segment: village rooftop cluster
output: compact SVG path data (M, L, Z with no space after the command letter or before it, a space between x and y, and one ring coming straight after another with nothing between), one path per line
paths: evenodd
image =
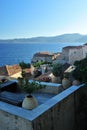
M33 55L30 66L29 68L24 68L23 70L25 71L26 75L29 79L40 80L40 81L44 81L46 77L46 81L52 81L53 76L52 71L53 64L62 64L64 66L64 70L65 72L67 68L67 71L71 71L70 68L70 67L73 68L70 66L73 66L74 62L83 59L87 56L87 44L82 45L84 46L67 46L63 48L62 47L62 51L61 53L59 52L55 53L43 52L38 52ZM18 79L16 78L21 77L21 72L22 70L19 64L15 65L9 65L1 66L0 69L0 78L6 77L4 78L8 79ZM42 63L44 64L41 64Z

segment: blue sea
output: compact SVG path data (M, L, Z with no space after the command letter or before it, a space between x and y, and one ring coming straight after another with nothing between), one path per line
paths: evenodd
M53 53L57 52L61 52L63 47L68 46L73 46L71 45L75 46L74 45L78 46L79 45L83 45L83 43L46 43L42 44L44 43L39 44L41 43L37 44L36 43L34 44L29 44L31 43L27 44L25 44L21 43L23 44L19 44L13 43L15 44L11 43L13 44L9 43L5 43L7 44L0 44L0 66L6 65L6 64L8 65L17 64L22 61L26 62L27 63L31 63L31 60L34 54L37 52L45 51Z

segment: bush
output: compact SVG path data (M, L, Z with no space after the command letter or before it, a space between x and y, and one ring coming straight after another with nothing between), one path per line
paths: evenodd
M62 76L63 72L63 68L62 64L56 63L57 64L53 64L53 68L52 71L53 75L57 77L58 76Z
M87 58L85 58L79 61L77 61L73 64L77 67L76 68L72 73L73 77L78 80L84 83L85 82L87 82Z
M22 69L29 68L30 68L30 63L26 63L23 61L19 63L19 64Z

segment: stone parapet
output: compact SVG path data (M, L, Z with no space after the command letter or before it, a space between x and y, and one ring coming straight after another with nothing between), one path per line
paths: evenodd
M61 92L50 99L44 103L40 105L36 108L32 110L27 110L20 107L19 107L2 102L0 102L0 129L3 130L75 130L76 112L77 108L78 110L79 102L79 95L78 97L79 92L82 87L82 85L78 86L72 86L69 88Z

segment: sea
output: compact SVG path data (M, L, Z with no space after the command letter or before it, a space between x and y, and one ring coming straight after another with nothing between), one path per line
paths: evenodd
M36 44L32 43L34 44L30 43L8 43L4 44L6 43L0 43L0 66L9 65L18 64L23 61L26 63L31 63L31 60L34 54L38 52L44 52L42 51L47 52L54 53L58 52L62 52L62 48L68 46L76 46L85 44L83 43L34 43Z

